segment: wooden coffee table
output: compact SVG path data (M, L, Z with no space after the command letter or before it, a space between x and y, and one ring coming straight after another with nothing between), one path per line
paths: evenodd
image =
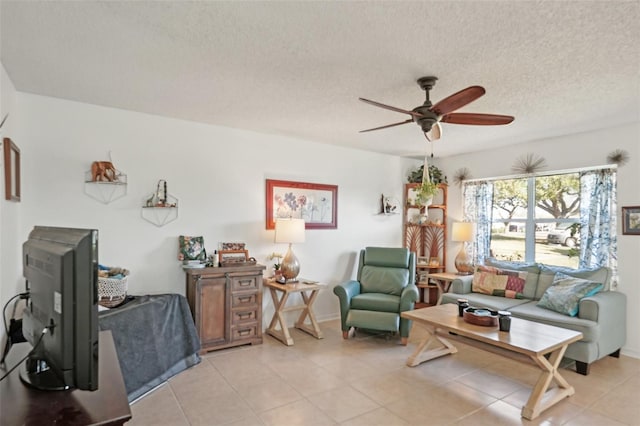
M526 404L522 409L521 416L530 420L536 418L543 411L575 393L574 389L559 373L558 366L569 344L582 339L582 333L512 317L510 332L500 332L497 327L476 326L468 323L458 316L458 307L454 304L446 304L401 313L402 317L413 321L417 325L427 330L429 334L419 345L407 361L407 365L413 367L421 363L444 355L456 353L457 349L448 340L461 341L472 346L514 359L534 364L541 370L537 381ZM549 389L553 381L557 382L557 387ZM440 346L427 350L431 346Z

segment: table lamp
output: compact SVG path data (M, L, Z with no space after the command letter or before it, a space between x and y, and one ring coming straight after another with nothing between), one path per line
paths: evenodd
M288 250L281 264L281 270L286 282L298 282L296 278L299 274L300 266L299 261L292 251L292 243L303 243L305 240L305 220L292 218L288 219L278 219L275 223L275 243L289 243Z
M469 222L454 222L452 229L452 241L457 242L462 242L461 250L456 257L454 263L459 275L468 275L473 273L473 262L467 254L466 247L466 243L473 241L473 223Z

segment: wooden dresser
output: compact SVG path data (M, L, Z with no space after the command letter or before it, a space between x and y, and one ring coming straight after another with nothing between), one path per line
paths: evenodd
M186 292L189 305L201 343L201 354L209 351L241 345L262 343L262 276L265 266L260 265L243 266L190 269L186 271Z

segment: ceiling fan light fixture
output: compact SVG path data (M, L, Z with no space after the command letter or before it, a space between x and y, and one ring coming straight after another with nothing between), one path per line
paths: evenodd
M423 77L417 80L419 87L425 91L425 103L411 110L402 109L363 98L358 98L362 101L371 105L393 111L408 114L411 118L402 122L395 123L361 131L365 132L387 128L408 123L412 121L419 125L428 140L435 140L440 137L433 135L426 135L438 122L444 122L452 124L477 125L502 125L511 123L515 117L510 116L491 114L467 113L454 113L452 112L467 105L485 94L485 89L480 86L470 86L445 98L433 105L430 100L429 93L437 81L437 77Z

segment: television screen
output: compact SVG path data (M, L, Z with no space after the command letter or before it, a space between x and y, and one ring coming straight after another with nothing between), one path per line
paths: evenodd
M20 373L23 382L40 389L49 390L60 390L74 388L95 391L98 387L98 295L97 290L98 268L98 230L35 226L23 246L23 265L29 299L23 317L23 334L33 348Z

